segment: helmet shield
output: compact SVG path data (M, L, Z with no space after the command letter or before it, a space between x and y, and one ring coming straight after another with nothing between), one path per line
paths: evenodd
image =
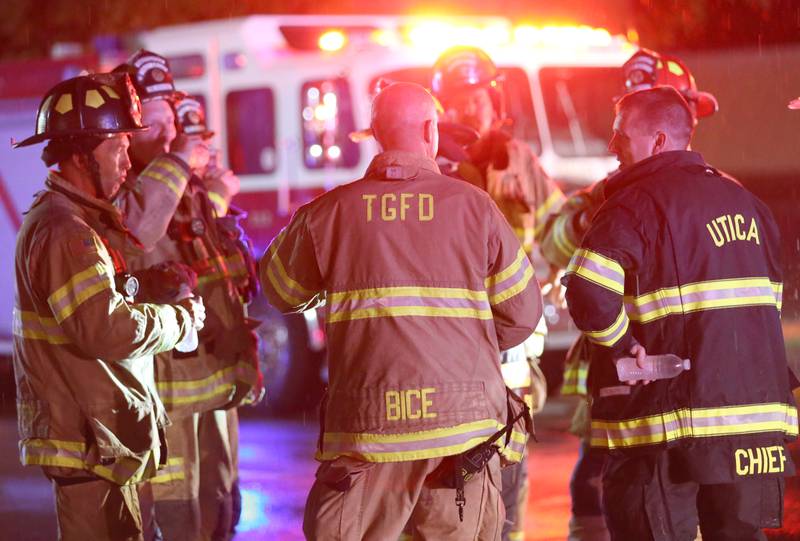
M175 107L176 113L176 121L179 131L187 135L199 135L206 139L213 137L215 133L207 128L205 113L202 105L197 100L190 98L184 98L177 102Z
M128 73L142 102L146 102L158 99L174 100L181 97L181 93L177 92L174 85L173 78L168 61L165 57L146 50L141 49L135 53L123 64L116 67L113 71Z

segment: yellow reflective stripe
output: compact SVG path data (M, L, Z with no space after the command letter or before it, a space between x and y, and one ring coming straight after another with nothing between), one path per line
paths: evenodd
M618 421L592 420L592 437L591 442L593 446L611 448L660 443L691 437L705 437L772 432L783 432L791 436L798 435L797 409L791 405L779 403L771 403L715 408L684 408L645 417ZM782 419L765 420L757 416L766 414L781 415ZM705 423L695 422L703 419ZM710 425L709 420L717 422Z
M428 459L444 456L449 456L461 453L476 446L485 441L486 437L480 436L468 440L462 443L448 446L436 447L406 451L388 451L384 452L352 451L324 451L321 453L317 452L317 460L332 460L340 456L349 456L371 462L395 462Z
M452 298L465 299L479 301L485 301L489 298L485 291L456 288L423 287L409 286L400 286L396 287L371 288L331 293L328 298L331 303L335 303L350 300L413 296L422 297L445 298Z
M116 458L114 464L110 466L88 463L86 459L86 446L84 442L49 439L28 439L20 442L20 460L23 465L35 465L79 469L92 472L101 477L118 484L129 484L141 481L147 469L148 460L140 461L122 457Z
M221 195L212 191L208 191L208 197L217 212L217 216L223 216L227 214L228 208L228 204L225 198Z
M141 177L152 179L168 187L178 198L182 197L182 190L181 188L172 177L154 170L147 170L142 173ZM159 166L164 166L164 164L159 164Z
M366 308L348 311L330 313L327 319L331 324L340 321L384 317L415 316L442 317L465 318L488 320L493 318L491 310L486 309L464 308L432 307L420 306L401 306L395 307Z
M270 282L275 290L284 301L291 306L295 306L302 305L315 295L315 294L304 287L288 275L278 254L279 247L283 242L287 230L285 227L271 245L269 251L269 261L267 267L267 275ZM294 296L293 292L303 296L303 297Z
M111 287L111 280L106 273L105 264L97 263L76 274L65 284L48 297L48 303L53 311L56 321L60 323L67 319L81 304L99 292ZM97 280L94 284L84 287L87 283Z
M567 273L573 273L579 276L619 294L624 293L624 271L620 264L614 260L587 249L579 249L575 253L567 268Z
M782 310L782 304L783 284L780 282L771 282L771 283L775 297L776 306L779 312Z
M534 246L536 236L541 226L537 226L536 228L526 227L515 227L513 230L519 241L526 253L530 253Z
M664 288L637 296L626 296L624 300L632 320L645 323L670 315L680 314L703 310L763 305L774 306L780 310L779 291L783 290L780 283L771 282L765 277L750 277L748 278L715 280L691 283L677 287ZM714 299L710 295L716 292L722 293L726 292L730 295ZM746 289L760 289L764 293L754 295ZM708 293L710 297L691 300L692 296L701 296Z
M500 272L486 278L484 284L486 289L490 289L496 285L517 273L520 269L523 263L528 258L522 247L517 251L516 257L512 263Z
M503 291L490 296L489 299L490 304L495 305L505 301L523 291L528 285L534 274L533 267L529 264L519 281L518 281L510 287Z
M409 433L390 434L368 433L324 432L323 439L325 443L343 442L348 443L393 443L416 442L436 439L468 433L479 429L494 428L498 430L505 426L492 419L483 420L466 423L452 427L441 428Z
M171 159L167 158L163 158L156 161L157 165L165 169L174 175L177 179L181 180L188 177L188 173L183 169L178 167Z
M156 484L172 482L172 481L185 479L185 473L183 468L184 460L182 457L174 457L168 459L167 463L163 468L159 469L157 475L149 479L148 482Z
M557 249L567 260L571 259L574 254L577 247L568 234L567 225L572 216L567 215L561 215L554 219L552 230L553 241Z
M71 342L59 325L55 318L41 317L35 312L31 311L23 311L14 307L12 317L12 331L13 335L26 339L47 341L50 345L60 345L72 343Z
M156 383L159 393L177 389L194 389L206 387L223 377L236 370L236 367L231 366L220 370L205 378L198 380L179 381L175 380L169 381L159 381Z
M629 320L624 308L622 308L617 318L612 325L605 329L598 331L584 331L584 333L591 341L604 346L612 346L618 342L626 333L629 326Z
M538 223L557 203L564 199L564 195L560 190L556 189L549 196L542 205L537 208L535 212L535 216Z

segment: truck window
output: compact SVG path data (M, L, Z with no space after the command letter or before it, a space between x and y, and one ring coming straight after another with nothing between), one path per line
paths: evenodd
M612 131L614 98L620 95L624 86L622 68L602 67L547 67L540 70L539 76L554 149L557 154L567 157L596 156L608 156L607 147Z
M541 147L532 100L528 76L523 69L515 67L503 67L499 69L503 77L504 105L507 116L513 121L511 125L514 137L524 140L533 146L536 153L540 153ZM382 79L391 82L414 82L429 89L432 76L432 67L418 67L416 68L407 68L384 73L373 78L369 85L368 92L373 95L378 83Z
M303 161L307 169L336 168L351 168L358 164L360 157L359 146L348 138L355 129L351 95L347 79L341 78L309 81L304 83L301 89L301 113L300 118L303 135Z
M273 90L268 88L258 88L228 92L226 98L226 122L229 165L236 174L264 174L271 173L276 169L275 134L275 107Z
M172 56L167 58L170 66L170 71L175 79L188 78L197 78L202 77L205 73L205 60L202 54L186 54L188 55Z

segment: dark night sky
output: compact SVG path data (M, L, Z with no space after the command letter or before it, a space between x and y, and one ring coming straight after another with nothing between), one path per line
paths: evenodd
M171 24L243 15L251 13L352 13L401 14L427 12L442 14L495 14L499 11L497 2L472 0L427 1L415 0L318 0L314 2L294 0L271 1L263 0L206 0L97 0L14 0L3 2L0 8L0 37L3 43L0 58L28 58L45 56L55 41L83 41L96 34L117 34ZM613 32L623 33L636 28L642 45L664 51L713 48L772 43L800 42L800 0L709 0L703 1L649 0L563 0L556 2L544 0L504 0L502 12L515 19L533 22L576 22L606 27Z

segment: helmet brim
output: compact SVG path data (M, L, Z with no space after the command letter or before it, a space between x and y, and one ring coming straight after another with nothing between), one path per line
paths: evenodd
M707 92L697 91L693 97L695 104L697 118L702 118L710 116L716 113L719 109L719 105L717 100L713 94Z
M53 133L37 134L27 138L22 141L13 143L13 148L18 148L33 145L47 140L56 139L64 137L74 137L111 135L121 133L131 133L149 130L149 126L142 126L144 127L112 129L104 130L79 130Z

